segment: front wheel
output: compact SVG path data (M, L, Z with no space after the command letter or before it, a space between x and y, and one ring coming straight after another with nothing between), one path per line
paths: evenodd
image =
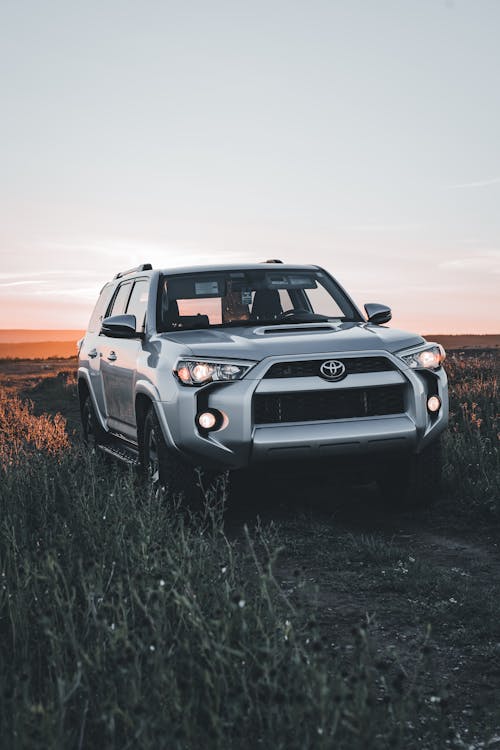
M418 454L399 458L384 464L377 481L383 499L392 505L404 508L429 508L435 503L439 496L441 487L442 465L442 456L441 441L438 439Z
M170 449L166 444L158 418L152 406L148 411L145 418L142 432L141 447L141 462L144 476L150 482L155 494L159 495L164 493L176 498L180 497L192 507L202 507L209 495L217 492L220 486L225 487L225 474L218 472L210 472L194 466L183 459L179 453Z

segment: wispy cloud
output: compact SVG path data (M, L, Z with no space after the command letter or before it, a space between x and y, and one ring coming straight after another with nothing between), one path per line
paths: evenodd
M46 284L48 282L44 280L24 280L22 281L18 281L0 282L0 287L5 288L3 287L8 287L32 285Z
M500 249L492 249L478 252L477 254L448 260L439 264L439 268L462 271L480 271L495 274L500 274Z
M50 279L54 277L61 276L67 277L69 272L68 269L58 269L52 270L48 269L43 271L17 272L0 272L0 282L7 281L13 281L20 280L24 283L39 283L37 280L44 276L44 280ZM72 270L71 273L76 276L87 276L96 277L96 271L78 270Z
M494 185L500 185L500 177L487 178L487 179L464 183L453 184L446 186L450 189L463 189L479 187L486 187Z
M411 231L421 228L422 224L399 224L383 223L377 224L344 225L336 228L342 230L360 232L388 232Z

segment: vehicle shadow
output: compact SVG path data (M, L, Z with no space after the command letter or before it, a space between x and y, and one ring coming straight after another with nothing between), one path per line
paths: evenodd
M349 478L344 475L312 471L299 471L295 468L288 473L274 469L246 470L232 473L231 486L224 519L229 526L252 525L259 519L266 522L281 521L304 515L345 525L374 529L387 526L398 514L399 509L385 501L375 482L363 477Z

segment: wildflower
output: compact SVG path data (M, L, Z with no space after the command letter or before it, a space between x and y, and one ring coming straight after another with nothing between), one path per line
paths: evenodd
M160 579L159 583L160 587L164 587L165 585L165 580L161 579Z
M227 570L227 566L223 566L221 569L221 573L224 574L225 574Z
M152 643L149 647L149 649L152 653L153 652L155 651L155 647Z
M233 603L242 609L245 605L245 601L243 598L242 594L238 592L235 592L232 596L231 598Z

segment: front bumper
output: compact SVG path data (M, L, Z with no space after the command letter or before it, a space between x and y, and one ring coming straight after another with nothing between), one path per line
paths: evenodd
M215 383L199 388L186 387L179 384L174 401L157 403L157 412L168 444L196 464L222 468L236 469L271 461L319 459L337 455L361 455L400 451L418 453L446 428L448 417L448 396L446 375L443 369L431 373L412 370L392 354L382 352L398 368L389 371L347 375L341 382L329 382L319 377L262 378L270 366L281 361L303 360L304 356L267 358L254 367L242 380L225 383ZM270 424L255 424L253 417L253 399L255 394L270 393L296 393L300 391L323 391L333 389L370 388L400 385L404 393L404 409L403 413L380 416ZM220 410L227 418L227 424L220 430L203 434L196 427L196 414L208 408ZM380 356L381 351L365 352L321 354L309 357L316 359ZM431 391L441 398L441 408L435 416L428 413L426 403Z

